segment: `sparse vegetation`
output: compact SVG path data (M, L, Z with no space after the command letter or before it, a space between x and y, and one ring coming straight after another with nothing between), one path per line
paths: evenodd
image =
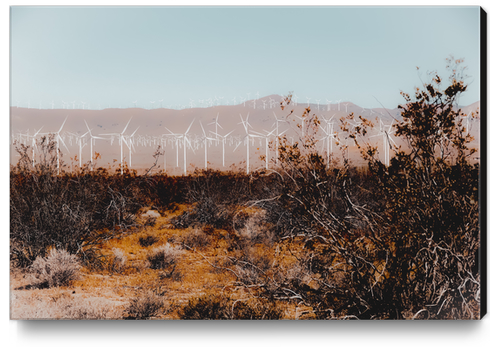
M64 250L51 249L47 257L45 258L38 256L29 268L30 280L32 286L38 288L48 288L58 286L69 286L73 281L79 277L80 264L76 256L70 254Z
M228 320L232 319L243 320L277 320L283 318L283 313L281 309L276 307L275 303L262 299L256 299L252 298L243 300L233 300L229 297L224 295L219 295L210 294L190 299L186 306L183 307L180 316L181 319L190 320L205 320L209 319L216 320Z
M159 239L151 235L146 235L148 236L140 237L138 241L141 246L144 247L148 247L156 243Z
M459 61L449 59L448 64L452 73L447 87L436 74L412 96L406 94L400 120L394 125L398 139L405 141L405 145L393 149L389 167L379 160L380 150L368 142L372 121L354 114L342 120L342 129L361 151L366 162L366 167L355 167L347 160L327 160L318 147L318 118L309 107L304 111L300 137L294 143L283 136L279 142L279 158L275 170L257 171L249 175L238 172L198 171L186 177L173 177L160 173L141 176L125 168L122 175L102 169L82 169L75 173L57 172L57 155L52 137L44 138L38 145L42 160L33 165L29 147L17 146L21 160L11 171L10 211L11 215L10 243L12 269L17 287L12 298L25 298L14 305L13 319L25 317L22 310L31 318L76 319L449 319L479 319L480 285L479 165L472 162L471 138L461 120L461 110L454 108L455 100L465 89ZM88 305L88 294L104 296L101 304ZM41 318L31 307L40 307L47 313ZM291 100L287 97L281 106L286 107Z
M129 305L125 311L126 315L126 319L135 320L145 320L154 317L164 306L163 298L157 295L151 291L146 292L141 294L132 299Z
M152 269L166 269L170 267L175 267L177 261L182 252L181 248L178 246L173 246L168 243L164 245L153 249L148 256L149 267Z

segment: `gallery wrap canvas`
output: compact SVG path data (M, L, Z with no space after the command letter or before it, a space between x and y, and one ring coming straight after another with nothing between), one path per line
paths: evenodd
M10 320L479 320L486 314L486 221L480 210L485 207L482 185L485 177L486 52L486 13L479 7L331 7L327 6L223 7L97 7L11 6L10 19Z

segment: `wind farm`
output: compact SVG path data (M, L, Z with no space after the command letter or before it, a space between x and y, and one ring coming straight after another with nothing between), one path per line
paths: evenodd
M485 18L480 7L413 7L151 6L11 6L10 11L10 93L9 116L10 211L9 215L10 315L11 320L443 320L479 320L486 314L484 285L481 175L485 168L484 123L486 104L481 95L484 85L481 51Z
M77 154L78 166L88 163L93 171L95 151L100 155L96 165L103 167L113 167L114 162L126 164L129 168L142 172L152 164L155 151L160 147L164 154L167 165L164 169L168 174L185 175L190 168L197 169L238 170L242 169L248 172L272 165L278 156L279 139L284 136L291 138L305 135L305 120L301 115L303 109L309 107L307 103L290 106L292 114L288 116L288 110L281 110L280 104L285 98L276 94L259 99L267 102L265 108L253 109L253 99L238 105L221 105L204 108L189 108L178 110L151 107L147 109L139 108L91 110L40 109L11 107L11 115L17 119L12 139L32 147L34 142L50 132L28 134L28 126L56 130L56 122L63 126L53 133L58 141L64 162L68 164ZM329 109L329 104L317 103L311 112L319 117L317 146L324 151L328 167L332 159L340 163L343 159L341 147L335 139L341 132L339 120L352 112L365 115L379 130L373 129L368 142L378 147L381 161L387 165L389 161L389 151L394 149L394 122L401 122L400 111L396 109L386 110L381 108L369 109L350 103L343 103L341 108ZM475 146L479 143L479 128L476 122L470 123L472 117L463 117L466 132L470 132L476 139ZM357 165L363 162L360 153L354 144L348 146L350 161ZM261 139L267 143L268 151L263 151L251 146L256 139ZM479 102L462 108L466 115L478 110ZM75 137L77 141L71 145L64 141L69 134ZM11 151L11 164L15 163L16 155ZM264 129L260 133L253 129ZM269 156L269 149L275 155ZM261 159L261 155L266 155L265 160ZM201 123L194 127L195 121Z

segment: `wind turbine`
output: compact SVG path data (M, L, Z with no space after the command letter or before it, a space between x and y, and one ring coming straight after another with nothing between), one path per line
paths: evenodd
M330 106L331 101L328 99L326 99L327 105L327 111L330 111L331 107L331 104Z
M244 121L240 113L240 116L241 122L237 123L243 125L246 133L245 137L246 141L247 151L247 167L246 165L247 170L247 174L249 174L250 170L250 138L260 137L260 135L258 135L250 134L249 130L249 126L251 129L252 127L248 121L249 117L248 113L247 116L245 120Z
M221 125L218 123L219 113L218 111L215 121L208 124L209 125L213 125L214 123L215 127L215 132L213 133L217 134L215 136L217 137L214 139L218 141L218 128L219 126L222 130L223 129Z
M120 150L121 161L120 162L121 176L123 173L123 142L127 144L125 145L128 145L124 136L124 133L128 127L132 119L132 116L121 133L116 133L102 134L100 135L105 135L117 137L119 138Z
M319 106L321 99L316 99L317 103L317 110L320 110Z
M295 115L293 116L301 120L301 129L302 137L304 137L304 127L305 117L297 116Z
M99 139L106 140L108 139L106 138L95 136L93 135L86 121L86 120L83 121L85 122L90 138L90 170L93 171L93 147L95 143L95 139ZM112 146L112 142L111 140L111 144ZM84 136L87 134L83 135Z
M287 131L283 131L280 135L279 132L279 122L282 122L287 123L285 120L279 119L275 113L276 112L273 112L275 119L274 125L273 125L275 133L276 145L276 162L279 156L278 153L279 136L280 136L286 132Z
M207 170L208 159L207 158L207 151L208 145L207 141L209 140L212 141L216 140L216 139L208 137L206 134L206 133L202 124L202 122L199 122L201 126L202 131L204 136L204 147L205 151L204 155L205 165L205 170Z
M178 168L178 151L179 145L178 140L182 138L184 149L184 175L188 174L187 173L187 169L186 154L187 143L189 144L192 151L194 152L194 150L188 136L188 133L195 119L193 119L187 130L184 134L179 134L173 133L170 129L166 128L170 133L171 136L174 136L176 142L177 156L177 165L176 165Z
M187 175L187 169L186 154L187 152L186 147L187 149L186 143L188 143L192 151L194 152L192 145L188 137L189 130L190 130L195 120L195 117L192 122L190 124L187 130L183 135L184 147L184 175Z
M60 160L59 156L60 148L59 144L60 140L61 142L65 147L69 154L69 150L65 143L60 135L62 129L68 117L66 117L59 130L55 133L56 144L57 164L57 172L59 176L60 170Z
M332 120L334 116L332 116L327 122L327 124L326 129L321 126L320 127L325 134L325 135L321 140L325 141L326 139L327 143L327 168L329 168L330 160L330 153L332 152L333 146L333 139L335 138L335 134L333 130L333 127L334 123Z
M462 115L461 117L460 115L461 123L463 123L466 119L466 126L464 127L466 135L469 133L469 122L470 120L468 115Z
M378 134L374 135L370 137L383 136L384 153L384 157L385 165L388 167L390 163L390 157L389 150L390 150L392 146L392 142L396 149L396 144L394 140L390 135L394 133L394 130L392 126L393 124L393 120L390 125L385 125L382 121L380 118L380 129Z
M80 135L73 133L69 133L72 135L76 137L76 142L78 142L79 148L79 166L81 169L82 163L82 149L86 144L83 143L83 139L88 133L89 135L90 130L85 133L86 134Z
M338 111L340 111L340 101L343 99L339 99L337 100L338 106Z
M129 167L131 167L132 153L133 149L135 152L134 141L134 136L137 131L140 128L138 127L129 137L128 135L127 141L125 141L126 144L129 150Z
M215 134L216 136L221 137L222 146L223 156L222 161L223 159L223 167L225 167L225 145L227 137L235 130L232 130L232 131L225 135L220 135L216 133ZM212 133L214 133L213 131Z
M168 136L169 135L174 137L174 141L171 142L172 146L172 150L175 142L176 152L176 167L180 166L179 165L179 161L178 160L179 156L178 152L179 146L178 142L181 137L182 139L183 135L181 134L176 134L166 127L165 128L171 133L166 136Z
M32 135L32 165L34 168L35 164L35 148L37 148L36 141L36 137L39 133L43 127L43 125L39 130ZM28 137L30 136L28 135L27 135Z
M268 133L266 129L263 130L267 132L265 135L263 135L266 141L266 147L265 145L266 155L266 170L268 170L269 166L269 137L274 134L275 131L278 131L275 129L273 129L269 132ZM287 131L285 131L277 136L276 137L276 142L279 136L286 132ZM277 151L277 146L276 149Z

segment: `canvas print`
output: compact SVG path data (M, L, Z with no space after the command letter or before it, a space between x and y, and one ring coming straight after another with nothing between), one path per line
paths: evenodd
M10 8L10 316L11 320L348 320L479 320L485 313L482 266L481 193L481 64L481 28L487 16L480 7L46 7L15 6Z

